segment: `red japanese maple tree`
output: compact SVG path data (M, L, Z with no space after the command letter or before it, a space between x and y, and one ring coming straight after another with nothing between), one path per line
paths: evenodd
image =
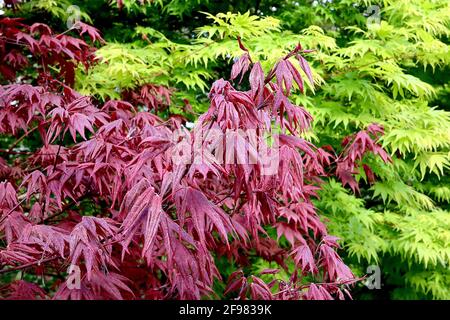
M75 68L80 64L87 68L96 63L95 48L84 39L99 43L103 41L97 30L83 23L74 26L80 37L56 34L45 24L25 25L20 19L0 19L0 71L5 84L0 87L0 134L18 137L8 149L0 151L0 276L20 270L37 275L53 274L56 281L48 288L22 280L1 284L0 297L13 299L199 299L205 296L216 297L213 292L214 281L228 284L224 295L244 299L343 299L349 284L357 280L337 254L337 238L329 235L312 202L324 176L335 175L354 190L358 187L354 176L364 153L373 152L389 162L389 157L376 141L383 132L377 124L345 140L343 153L337 156L330 149L317 147L301 137L309 128L313 117L302 107L293 105L288 98L295 86L303 93L304 80L293 63L298 63L313 86L312 75L304 56L308 52L299 45L277 63L268 74L264 73L260 63L252 61L248 51L239 40L239 44L244 53L232 68L231 80L248 77L250 88L247 92L235 89L230 81L220 79L213 83L209 95L211 103L207 112L199 117L194 129L188 131L180 117L160 119L154 110L170 102L171 89L147 84L135 92L123 92L124 101L110 100L103 104L91 97L83 96L73 90ZM288 281L264 282L259 275L247 274L243 271L251 255L276 263L287 270L289 261L297 268ZM223 279L215 262L219 256L235 261L238 267L229 279ZM18 147L33 135L41 141L38 147L24 149ZM78 284L66 281L69 267L69 279L73 270L78 270ZM87 214L81 204L88 202L93 209ZM31 64L38 65L34 73L25 71ZM278 238L269 235L268 228L275 228ZM372 180L375 176L366 165L366 173ZM278 272L266 269L262 274ZM145 112L137 104L147 106Z

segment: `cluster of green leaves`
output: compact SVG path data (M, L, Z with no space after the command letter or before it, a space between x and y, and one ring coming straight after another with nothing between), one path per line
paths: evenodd
M236 39L240 37L252 56L261 61L265 70L300 42L304 48L316 50L307 59L313 62L313 72L316 88L306 87L307 94L294 96L295 103L306 107L314 116L314 135L305 135L320 145L331 145L339 151L342 138L376 121L384 126L383 146L392 154L393 164L387 165L369 156L364 161L374 169L377 181L371 185L363 170L357 177L361 187L359 195L351 193L335 180L326 181L316 204L326 218L331 233L341 237L342 254L357 274L364 275L367 265L379 265L382 272L383 290L361 290L356 298L425 298L450 299L450 177L450 136L449 79L450 55L448 43L450 32L450 6L447 0L395 0L373 1L366 0L316 1L303 0L289 1L227 1L199 0L139 1L123 0L120 11L116 1L92 1L79 3L84 18L103 31L107 42L96 54L104 61L89 71L80 68L77 72L77 89L84 94L92 94L103 100L120 97L121 90L134 89L148 83L163 85L174 88L171 112L180 114L183 99L187 98L197 112L207 109L206 93L212 79L228 76L232 60L241 55ZM65 23L68 3L62 1L52 6L53 1L38 1L43 10ZM254 260L250 266L255 270L273 267Z

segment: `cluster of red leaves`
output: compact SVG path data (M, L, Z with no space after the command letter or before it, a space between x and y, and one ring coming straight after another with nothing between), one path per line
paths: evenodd
M295 82L301 91L304 81L289 59L295 56L312 83L311 72L303 56L304 51L298 46L265 75L260 64L252 62L247 51L233 68L232 79L249 71L250 91L237 91L230 82L220 79L213 84L209 95L211 102L209 110L199 118L194 130L188 131L177 117L164 121L149 111L137 111L130 102L113 100L100 104L74 91L69 81L64 84L48 75L47 80L36 85L17 83L0 86L0 134L7 135L25 134L10 149L1 151L7 156L0 161L0 239L4 246L0 248L0 274L22 269L45 278L48 274L64 274L68 264L81 268L80 287L72 288L64 281L55 281L50 289L54 299L198 299L212 294L213 281L223 281L215 263L215 257L225 256L243 268L251 256L277 262L282 269L291 261L298 267L289 282L265 283L255 275L247 277L238 269L229 280L226 294L233 293L242 299L320 299L343 298L349 283L355 281L353 274L336 253L337 239L329 235L312 202L329 165L337 160L340 165L338 172L353 172L364 152L371 151L387 157L369 135L380 133L376 125L355 136L342 155L336 158L324 150L301 138L300 134L309 128L312 118L304 108L290 104L288 97ZM3 34L20 42L35 57L41 57L41 74L49 64L59 66L63 75L72 74L76 61L89 65L91 49L81 40L62 35L55 36L47 26L36 24L28 29L17 20L0 20ZM210 139L198 139L196 132L213 130L223 132L251 129L268 133L280 141L276 149L259 136L252 140L236 135L227 147L240 161L249 148L251 154L257 145L266 145L268 157L278 153L277 171L265 175L263 160L223 163L213 156ZM7 285L0 293L5 298L46 298L51 294L34 284L18 281ZM191 146L202 144L202 161L178 163L173 155L180 151L173 133L182 131ZM156 108L162 96L170 104L169 92L148 85L135 100ZM27 58L19 51L11 53L9 42L4 40L0 57L13 70L23 67ZM15 149L20 141L25 141L34 131L43 143L36 149ZM279 238L284 237L288 245L269 237L267 230L275 226ZM94 41L100 37L85 26L81 33L87 32ZM85 214L82 204L90 205L90 215ZM38 40L20 30L41 35ZM317 279L316 283L305 283L306 278ZM191 158L198 156L187 149ZM12 61L23 61L14 66Z
M392 160L379 143L376 142L384 132L382 127L372 123L367 129L347 137L343 140L342 145L344 149L341 156L337 160L336 175L342 182L344 186L349 185L351 189L355 192L359 191L358 183L354 177L358 172L359 165L364 155L369 152L379 156L386 163ZM375 179L374 173L367 164L362 164L363 168L365 172L368 182L373 183Z
M2 18L0 22L0 72L4 78L12 81L16 79L17 72L28 66L32 67L38 65L37 72L42 76L43 80L51 77L50 70L55 69L59 70L58 77L65 80L68 85L73 85L74 81L74 72L78 63L82 63L87 68L94 62L95 58L94 52L95 48L89 45L82 39L73 37L63 33L59 34L54 34L52 30L46 25L41 23L36 23L30 26L24 24L20 18ZM77 30L80 36L87 34L91 41L104 42L96 29L88 25L81 22L77 22L72 29ZM30 61L29 54L34 61Z

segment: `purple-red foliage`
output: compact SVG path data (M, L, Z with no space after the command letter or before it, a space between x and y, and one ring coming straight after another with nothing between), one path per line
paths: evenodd
M89 97L82 96L72 89L74 69L79 62L88 68L95 60L94 49L81 39L54 33L45 24L26 26L19 19L0 19L0 71L4 78L18 82L0 86L0 134L21 137L7 150L0 150L0 242L0 275L16 270L25 270L36 275L65 274L68 265L80 267L80 286L74 289L64 281L56 281L49 292L35 284L19 281L12 282L0 290L1 297L13 299L199 299L204 296L214 296L212 289L214 281L227 281L226 294L243 299L343 299L349 284L356 280L336 252L338 239L329 235L312 202L329 165L337 163L336 175L354 189L358 188L352 176L365 152L377 153L387 162L388 156L375 141L382 129L375 125L346 140L344 153L336 157L302 138L301 134L310 128L312 117L303 107L293 105L288 98L295 85L303 92L303 78L289 59L295 56L312 84L311 72L300 45L278 62L268 74L264 73L259 62L253 63L247 51L233 66L232 79L249 74L250 91L236 90L228 80L220 79L213 83L209 96L212 103L207 112L200 116L193 131L187 130L179 119L161 120L153 111L170 103L170 89L151 85L144 86L139 93L130 93L129 102L112 100L100 105ZM189 147L200 143L202 150L209 150L208 139L199 141L196 132L212 130L223 132L249 129L270 134L280 142L277 147L266 145L269 157L278 152L277 170L268 175L260 158L253 163L242 161L223 163L206 151L201 162L177 162L178 142L173 139L175 132L183 132L189 143L183 151L193 158L197 157ZM255 275L245 275L239 268L228 280L222 278L215 259L220 256L234 260L238 268L245 267L251 256L275 262L284 269L291 260L297 268L289 281L266 283ZM240 161L246 151L255 152L257 146L267 143L259 136L252 141L236 135L227 147ZM16 74L30 64L30 59L39 63L37 85L16 81ZM18 145L29 138L32 133L39 137L41 145L34 149L17 149ZM79 29L94 41L101 39L96 29L83 24ZM151 111L137 111L132 103L146 104ZM278 239L271 238L266 230L271 227L276 229ZM55 66L62 71L58 74L49 74L48 66ZM90 215L85 214L82 203L90 205ZM262 273L277 273L276 269Z
M4 18L0 20L0 74L5 78L12 81L16 79L17 73L28 66L38 65L37 71L41 77L40 81L45 81L52 77L51 72L52 67L60 70L58 78L65 81L69 85L73 85L74 81L74 72L77 64L81 63L87 68L95 62L95 48L91 46L81 38L73 37L63 33L59 34L55 34L47 25L40 23L35 23L30 26L24 24L20 18ZM98 31L93 27L78 21L72 29L80 35L86 34L91 41L102 43L103 41Z

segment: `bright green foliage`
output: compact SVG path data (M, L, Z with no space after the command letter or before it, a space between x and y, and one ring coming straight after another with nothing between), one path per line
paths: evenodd
M92 22L88 14L77 5L79 3L68 0L34 0L25 2L21 7L21 10L26 13L44 12L52 17L56 18L62 21L68 22L73 24L76 20L80 20L88 22Z

